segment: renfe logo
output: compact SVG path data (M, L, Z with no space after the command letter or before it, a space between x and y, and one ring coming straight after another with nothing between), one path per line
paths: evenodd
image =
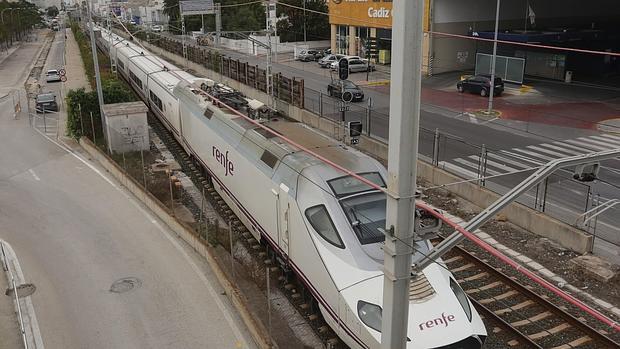
M455 316L453 315L447 315L446 317L445 313L442 313L440 318L435 318L437 319L427 321L420 324L419 325L420 330L429 329L436 326L443 325L445 326L443 327L448 327L449 323L455 321Z
M231 175L231 176L235 174L233 174L234 168L234 164L228 159L228 155L229 151L227 151L224 153L222 152L214 146L213 147L213 156L225 169L225 176Z

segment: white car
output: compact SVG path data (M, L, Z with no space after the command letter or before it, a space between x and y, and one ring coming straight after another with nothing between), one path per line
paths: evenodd
M48 70L46 74L46 82L57 82L61 81L61 76L58 70Z
M152 31L155 32L162 32L163 30L163 26L161 25L152 25L151 28Z
M336 61L331 63L330 67L332 70L336 70L338 69L338 65L340 60L338 60ZM359 59L361 60L362 58L358 56L345 56L340 59L346 59L350 61L354 59Z

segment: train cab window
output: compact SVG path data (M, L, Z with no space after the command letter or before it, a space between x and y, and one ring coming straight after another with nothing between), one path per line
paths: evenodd
M262 155L261 158L262 161L271 168L273 169L275 166L277 162L277 157L270 152L266 150L265 150Z
M356 234L358 239L362 245L380 242L384 241L385 236L381 229L384 229L386 224L386 195L382 192L372 192L345 198L340 200L341 205Z
M339 198L367 191L375 190L374 188L352 176L348 175L333 179L328 181L328 183L335 195ZM359 175L370 182L382 187L386 187L381 175L377 172L370 172L368 173L360 173Z
M325 206L323 205L317 205L306 210L305 215L315 231L324 239L331 244L339 248L344 249L344 244L333 223Z

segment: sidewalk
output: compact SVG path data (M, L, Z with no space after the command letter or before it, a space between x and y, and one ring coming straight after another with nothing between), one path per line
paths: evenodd
M91 91L91 87L88 81L78 45L70 28L67 28L66 33L67 37L66 42L66 50L65 54L66 58L66 68L65 66L67 80L64 84L66 91L73 90L71 89L85 88L86 92Z
M4 275L0 275L0 290L3 294L0 294L0 349L11 349L23 346L19 328L17 316L15 310L15 305L12 298L4 295L4 292L8 287L8 277L7 273L4 269L4 264L0 262L3 268L2 273Z

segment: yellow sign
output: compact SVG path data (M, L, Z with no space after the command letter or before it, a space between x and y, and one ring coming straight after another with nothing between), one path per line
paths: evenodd
M329 0L329 18L330 24L347 25L352 26L376 28L384 28L389 29L392 25L392 0ZM428 24L429 0L425 0L424 29L428 31Z

